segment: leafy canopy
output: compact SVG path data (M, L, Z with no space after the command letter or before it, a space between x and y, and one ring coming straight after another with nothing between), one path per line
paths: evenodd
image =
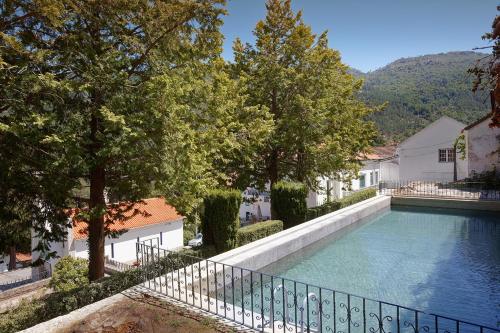
M233 45L235 57L233 72L246 78L249 97L247 101L250 105L262 105L268 108L274 120L274 130L261 153L259 167L255 173L254 182L261 185L268 181L273 184L280 179L290 179L304 182L315 188L317 176L330 176L341 170L354 175L358 168L356 156L370 146L375 136L374 125L365 118L374 111L356 98L363 82L354 78L348 71L348 67L342 63L339 52L330 48L326 32L317 36L312 33L311 27L303 22L301 12L295 14L292 10L289 0L270 0L266 2L267 14L265 20L257 22L254 32L256 43L243 45L238 38Z

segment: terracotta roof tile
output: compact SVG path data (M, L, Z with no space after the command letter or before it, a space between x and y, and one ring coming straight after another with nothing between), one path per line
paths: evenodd
M389 158L393 156L394 156L397 147L394 145L389 145L387 146L382 146L372 147L371 152L360 156L359 158L362 160L379 160Z
M118 206L126 211L123 214L124 218L115 220L109 227L109 230L116 231L132 229L157 224L178 221L184 217L178 213L175 208L166 203L163 198L152 198L148 199L145 199L140 202L136 203L131 206L124 203ZM76 212L74 209L71 214L73 219L73 235L74 239L83 239L87 238L87 224L83 221L79 221L74 218ZM110 208L110 211L115 211L118 209Z
M31 261L32 257L31 253L23 253L17 252L16 255L16 261L19 262Z

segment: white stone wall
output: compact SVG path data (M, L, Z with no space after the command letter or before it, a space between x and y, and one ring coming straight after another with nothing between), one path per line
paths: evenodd
M397 153L399 156L399 175L400 181L422 180L433 181L453 181L454 171L454 162L439 162L439 157L438 153L439 149L450 149L454 147L456 140L465 126L466 125L448 117L442 117L402 143L398 148Z
M464 132L466 139L466 143L467 169L469 178L474 172L479 173L490 171L495 167L497 168L497 172L500 172L500 156L498 151L500 143L497 137L500 136L500 128L490 128L489 124L491 120L489 118L484 121Z
M252 217L259 219L259 215L264 219L270 219L271 215L270 193L267 191L262 192L252 188L247 188L242 195L244 199L240 207L239 212L239 216L241 220L246 220L249 216L251 222Z
M121 262L130 262L136 260L136 245L138 237L140 242L144 242L149 245L152 239L152 244L156 246L160 238L160 231L162 234L162 242L159 247L165 249L175 249L183 246L183 221L179 221L153 225L139 228L131 229L118 238L106 238L105 243L105 255L114 260ZM86 239L78 239L73 242L70 252L74 256L88 259L88 248Z

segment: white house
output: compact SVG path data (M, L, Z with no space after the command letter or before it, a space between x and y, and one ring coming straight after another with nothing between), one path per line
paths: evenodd
M457 153L459 159L456 161L460 166L458 170L458 179L462 179L472 177L476 174L480 174L487 171L491 171L496 168L496 172L500 174L500 128L493 128L489 127L492 115L491 113L462 129L462 135L464 146L464 160L460 159L461 152Z
M403 182L416 180L429 181L453 181L455 173L455 153L454 146L456 141L462 130L466 125L447 116L443 116L409 138L399 145L396 152L399 162L399 181Z
M252 222L256 221L269 220L271 217L271 212L270 195L269 191L260 191L252 187L248 187L243 193L243 201L240 206L239 213L239 217L243 224Z
M347 195L351 192L360 190L369 187L377 186L380 180L382 180L381 175L383 171L382 167L382 162L392 159L396 148L393 146L386 146L382 147L373 147L373 152L359 157L360 158L362 165L357 177L351 180L349 184L345 182L326 177L322 177L318 179L320 189L316 191L310 191L307 198L307 207L314 207L319 206L328 201L330 195L330 199L339 199Z
M183 246L183 217L171 206L167 204L163 198L151 198L135 204L124 213L124 219L120 221L116 221L110 226L110 230L117 231L127 230L117 238L107 237L105 241L105 256L116 261L127 263L133 263L136 259L136 243L143 243L160 247L167 250L179 248ZM72 216L73 228L68 228L67 242L51 243L51 251L56 251L59 258L67 255L88 259L87 232L87 225L84 221L79 221ZM32 248L36 245L37 240L36 237L32 237ZM40 255L33 251L33 258L37 259ZM48 263L52 265L56 263L58 259L54 259Z

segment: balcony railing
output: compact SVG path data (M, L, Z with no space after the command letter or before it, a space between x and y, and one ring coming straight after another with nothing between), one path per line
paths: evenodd
M379 182L379 190L381 194L396 196L421 197L438 198L454 198L476 200L484 200L495 201L500 200L500 188L496 187L484 182L450 182L428 181L404 181L400 182Z
M500 332L500 328L496 328L417 310L403 306L317 286L256 271L165 250L138 243L137 249L144 276L144 286L154 291L247 327L264 332L317 332L354 333L487 333Z

